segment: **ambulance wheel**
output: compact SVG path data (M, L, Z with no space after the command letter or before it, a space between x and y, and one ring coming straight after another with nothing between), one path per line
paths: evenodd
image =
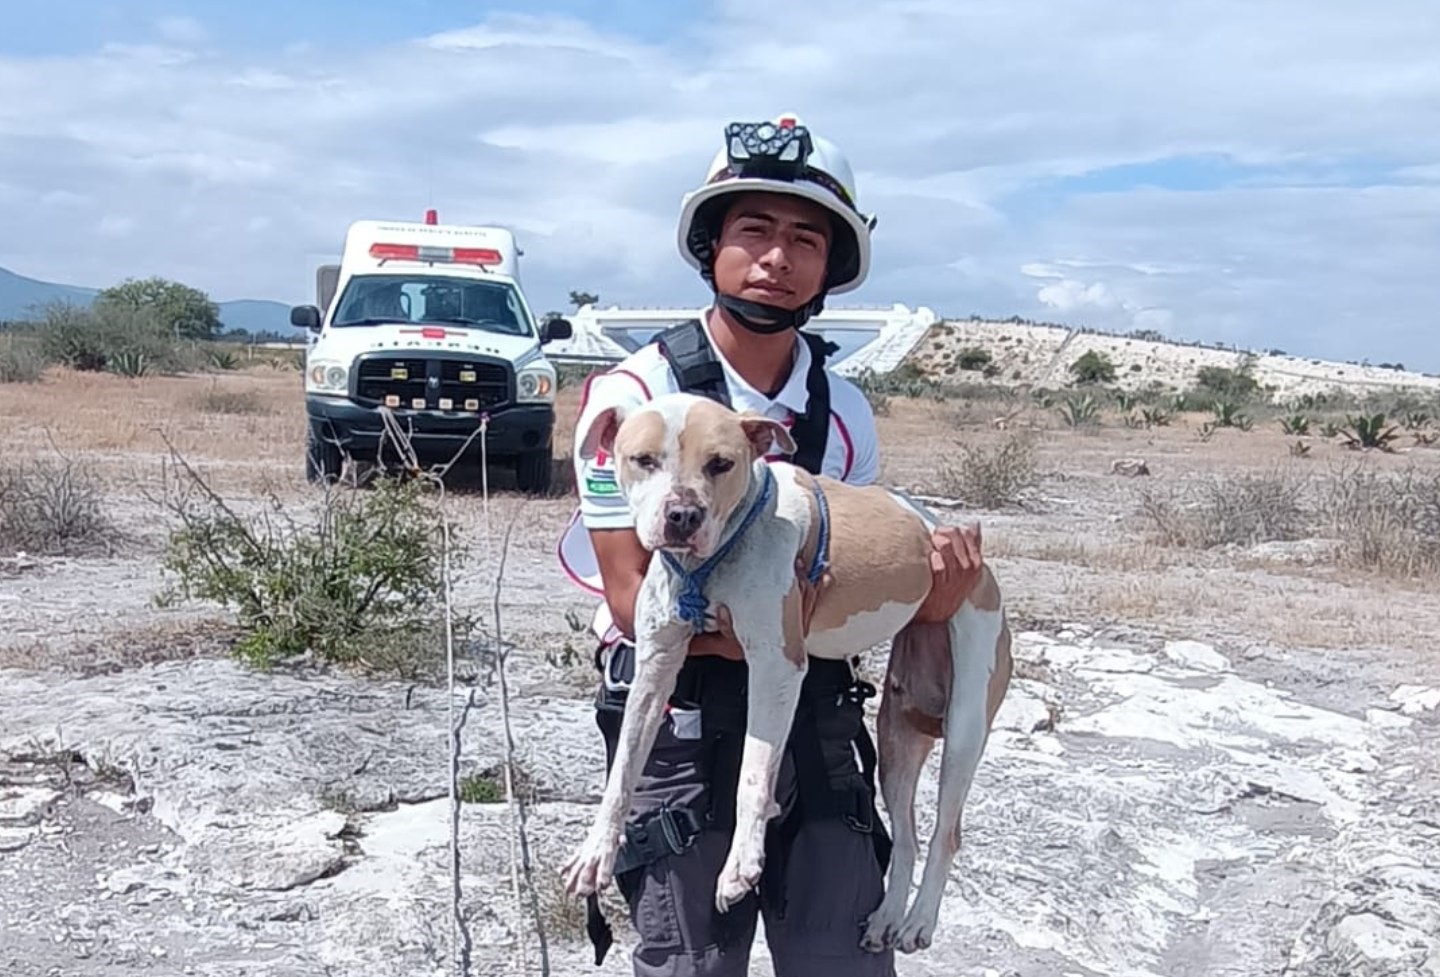
M308 482L332 484L338 481L341 475L343 466L343 457L339 446L330 441L317 438L313 430L307 435L306 450L306 476Z
M523 453L518 456L515 463L515 472L516 486L520 491L530 494L543 495L550 490L552 479L552 451L548 448L541 450Z

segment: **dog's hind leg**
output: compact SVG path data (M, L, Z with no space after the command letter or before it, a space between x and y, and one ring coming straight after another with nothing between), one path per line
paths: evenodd
M915 816L916 791L920 774L939 734L946 698L949 693L951 665L948 628L944 625L908 625L892 641L885 687L877 719L878 755L881 793L892 823L893 843L884 899L868 919L862 947L876 953L894 944L906 915L918 851L918 834Z
M746 620L734 622L734 634L743 648L748 668L748 716L737 787L735 829L729 853L717 881L715 905L723 914L757 885L764 865L764 845L767 822L780 812L774 795L783 753L796 713L807 664L800 614L800 591L794 585L782 602L769 602L747 609Z
M950 649L953 666L948 702L944 718L938 808L935 829L927 855L921 886L902 926L896 945L903 954L930 947L951 866L960 846L961 817L973 778L988 738L992 716L999 703L991 688L998 669L1008 669L1008 631L993 579L986 575L949 623ZM1000 677L1008 683L1008 670Z

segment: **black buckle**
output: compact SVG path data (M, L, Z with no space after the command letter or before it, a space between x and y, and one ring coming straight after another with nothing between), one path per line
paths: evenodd
M701 828L699 821L691 811L685 808L676 809L665 806L627 825L625 829L625 842L618 853L613 871L616 876L632 869L641 867L668 856L681 854L690 847Z

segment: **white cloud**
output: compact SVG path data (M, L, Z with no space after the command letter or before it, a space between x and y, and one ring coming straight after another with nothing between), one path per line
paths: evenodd
M1440 368L1430 335L1440 284L1432 266L1440 213L1440 130L1430 123L1440 92L1440 25L1429 0L1387 0L1359 7L1339 0L1174 0L1159 16L1150 0L837 1L825 5L719 0L706 18L668 44L645 43L566 18L495 16L472 27L361 50L223 54L198 22L160 22L154 46L109 46L89 57L0 59L0 226L0 264L37 277L102 286L130 275L170 274L227 297L308 298L315 261L334 254L352 218L420 216L432 204L445 220L510 222L523 234L526 282L540 308L561 307L571 287L598 291L603 299L654 305L703 300L703 286L676 254L674 221L681 195L704 172L724 121L793 110L848 150L858 174L862 208L878 213L873 280L843 302L928 304L948 314L1022 315L1371 359L1398 359ZM1215 190L1068 193L1051 182L1103 166L1146 163L1178 154L1213 154L1254 166L1307 166L1309 175L1279 184L1265 175ZM1394 165L1393 178L1372 162L1367 187L1317 186L1355 157Z

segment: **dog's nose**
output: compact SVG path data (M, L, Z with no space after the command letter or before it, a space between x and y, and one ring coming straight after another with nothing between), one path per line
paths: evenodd
M682 541L690 538L700 528L704 515L703 511L699 506L678 504L668 508L666 512L666 534L672 541Z

